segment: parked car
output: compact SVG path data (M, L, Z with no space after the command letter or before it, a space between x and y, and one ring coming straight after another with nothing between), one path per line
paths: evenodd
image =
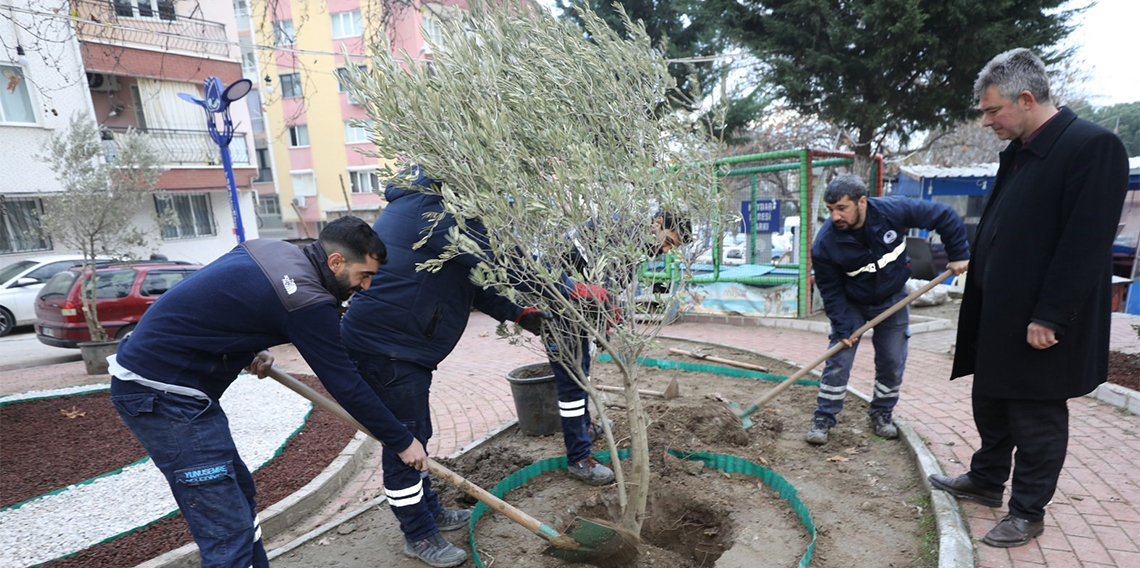
M131 332L149 306L168 290L203 266L169 262L141 262L129 264L115 264L96 269L96 303L99 319L108 335L120 340ZM82 308L81 287L86 280L81 274L80 267L59 272L45 284L35 300L35 331L38 340L47 345L76 349L79 343L91 340Z
M82 255L49 255L20 260L0 268L0 337L7 335L17 326L32 324L35 319L34 303L37 295L47 281L59 272L82 264Z

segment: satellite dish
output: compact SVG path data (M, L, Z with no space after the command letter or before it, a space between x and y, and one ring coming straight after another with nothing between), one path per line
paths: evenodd
M227 87L222 95L222 99L226 101L226 104L239 100L248 94L252 87L252 82L248 79L243 78L233 83Z

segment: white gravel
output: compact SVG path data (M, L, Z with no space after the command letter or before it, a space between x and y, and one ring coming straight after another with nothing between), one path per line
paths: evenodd
M92 392L110 389L110 383L101 383L99 384L83 385L44 390L39 390L9 395L0 396L0 405L13 402L41 398L58 397L62 396Z
M27 567L79 551L108 539L137 529L172 513L177 507L163 476L148 458L117 473L67 487L61 492L41 497L15 508L0 510L0 567ZM226 392L221 400L240 454L251 470L256 470L269 461L285 443L290 435L302 427L312 404L276 382L243 375ZM51 392L70 393L68 388L57 391L40 391L36 398Z

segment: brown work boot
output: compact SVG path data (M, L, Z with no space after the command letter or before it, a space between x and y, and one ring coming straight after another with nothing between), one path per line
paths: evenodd
M1034 522L1010 514L1006 516L982 538L984 543L994 547L1007 548L1023 546L1028 543L1034 538L1043 534L1043 521Z

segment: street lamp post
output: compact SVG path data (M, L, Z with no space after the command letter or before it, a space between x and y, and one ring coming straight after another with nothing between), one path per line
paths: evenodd
M243 78L223 89L223 83L219 78L211 76L204 81L205 100L180 92L179 97L202 107L205 111L207 128L213 141L219 146L223 165L227 180L235 232L239 243L245 242L245 234L241 219L240 207L229 146L232 139L234 130L230 113L230 104L246 96L252 87L251 81ZM218 131L217 118L220 113L223 122L222 131Z

